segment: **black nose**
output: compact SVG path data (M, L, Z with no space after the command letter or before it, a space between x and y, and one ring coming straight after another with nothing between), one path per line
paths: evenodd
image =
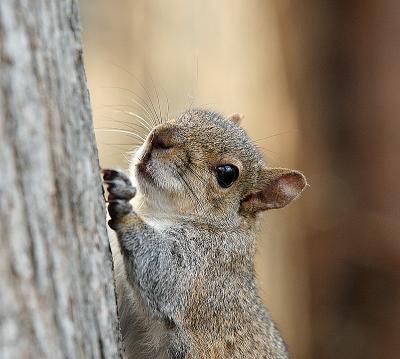
M156 149L165 150L172 148L173 146L172 142L168 140L168 138L164 135L154 133L151 140L151 145L152 149Z

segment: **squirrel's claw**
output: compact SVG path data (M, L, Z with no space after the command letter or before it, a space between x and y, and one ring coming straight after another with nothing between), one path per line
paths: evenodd
M128 214L132 211L132 206L129 202L124 200L117 199L109 202L108 209L108 211L112 220L121 218L122 217Z
M117 179L119 179L125 182L125 184L131 186L131 182L129 178L126 174L121 171L110 169L103 169L102 172L104 181L111 181Z
M136 193L136 189L132 186L131 182L127 176L122 172L114 170L109 170L107 169L102 171L103 175L104 182L107 186L107 190L109 194L108 199L109 202L119 199L128 201L134 197Z

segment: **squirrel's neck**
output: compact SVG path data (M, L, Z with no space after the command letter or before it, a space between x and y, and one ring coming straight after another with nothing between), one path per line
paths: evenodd
M145 196L140 193L138 193L135 198L131 201L134 211L147 223L153 227L158 229L162 229L185 226L194 227L201 230L224 231L239 231L243 228L247 232L252 231L255 227L255 223L250 223L246 218L239 222L237 218L226 217L211 215L213 214L189 213L183 214L176 211L173 205L169 203L164 203L161 199L158 201L149 201Z

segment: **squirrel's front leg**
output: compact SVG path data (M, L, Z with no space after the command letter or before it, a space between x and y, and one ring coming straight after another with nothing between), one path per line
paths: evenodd
M156 288L166 282L161 279L160 267L158 263L162 254L166 252L163 246L158 234L134 212L130 201L135 195L136 191L129 179L123 172L108 169L103 171L103 177L104 181L107 186L108 196L108 211L111 218L108 223L111 228L116 231L126 271L127 279L134 289L138 292L149 308L151 312L158 315L162 314L161 298L157 297L154 292L158 290Z
M136 195L136 190L132 185L130 179L121 171L107 169L102 171L104 182L107 186L108 196L108 210L110 217L108 223L111 228L116 232L125 265L128 280L133 287L137 287L136 263L136 259L138 248L138 242L144 236L148 235L149 230L141 218L134 212L130 200Z
M137 244L135 242L140 231L139 237L146 235L147 226L139 216L134 212L130 200L136 195L136 190L132 185L130 179L123 172L109 169L102 170L104 182L107 186L108 196L108 211L110 216L109 225L117 234L122 253L128 259L133 260L132 256L134 255L134 249Z
M161 234L142 220L133 210L132 206L129 202L134 196L136 192L129 179L124 173L113 170L103 170L103 177L106 184L108 193L108 210L110 217L109 226L116 231L124 261L128 281L140 296L149 311L155 318L163 320L166 328L170 331L171 341L167 349L169 358L184 358L188 349L185 337L178 333L185 305L185 298L188 298L195 270L181 260L185 252L179 248L178 238L171 239L166 233Z

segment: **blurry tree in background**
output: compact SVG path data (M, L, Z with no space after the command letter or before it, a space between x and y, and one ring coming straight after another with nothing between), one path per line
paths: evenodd
M306 136L301 141L302 165L312 186L307 201L304 224L310 279L311 358L320 359L347 358L355 359L400 358L400 168L399 164L400 146L400 1L384 1L340 1L336 2L306 1L277 1L292 93L297 105L300 122Z

